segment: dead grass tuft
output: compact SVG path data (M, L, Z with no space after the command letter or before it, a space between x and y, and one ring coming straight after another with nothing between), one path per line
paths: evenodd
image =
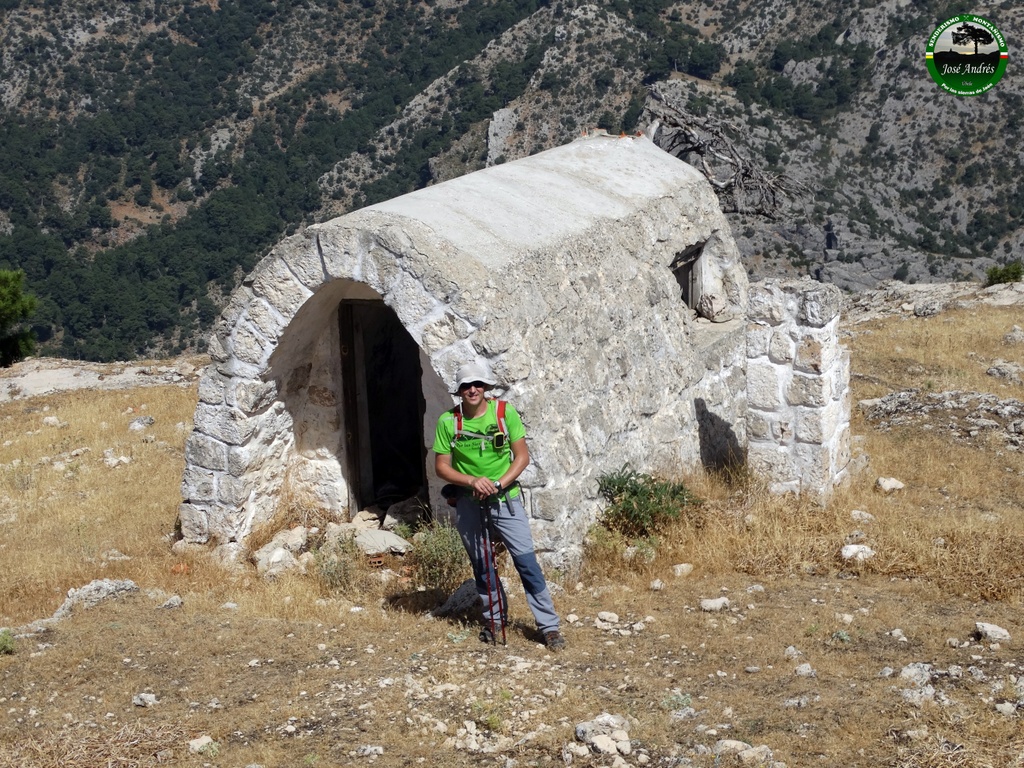
M110 735L99 734L85 726L63 729L54 733L45 733L41 736L29 736L14 744L0 742L0 768L95 768L100 765L106 768L144 768L166 763L183 752L183 741L187 740L186 731L178 727L167 725L152 726L139 721L122 727Z

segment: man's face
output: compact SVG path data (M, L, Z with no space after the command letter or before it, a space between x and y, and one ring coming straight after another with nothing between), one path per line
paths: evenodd
M486 385L482 382L476 381L463 384L459 389L459 394L464 404L468 406L476 406L482 401L485 395Z

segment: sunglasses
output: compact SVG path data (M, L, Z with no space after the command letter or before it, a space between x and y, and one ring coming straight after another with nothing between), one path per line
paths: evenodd
M488 386L484 382L478 381L464 383L459 386L459 392L465 391L470 388L484 389Z

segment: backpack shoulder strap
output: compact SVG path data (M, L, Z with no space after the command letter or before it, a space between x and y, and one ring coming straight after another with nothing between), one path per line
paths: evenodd
M499 432L507 435L506 420L505 422L506 401L500 399L497 400L496 413Z
M455 428L453 432L451 444L451 450L454 451L456 441L462 432L463 420L461 405L457 405L453 407L452 411L455 423Z

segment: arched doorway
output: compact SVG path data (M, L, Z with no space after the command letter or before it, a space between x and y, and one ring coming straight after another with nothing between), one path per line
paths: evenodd
M392 503L416 495L426 487L423 430L425 403L421 387L422 373L419 348L393 310L381 300L345 299L339 305L339 322L346 452L349 459L349 479L360 509L375 504L385 509Z

